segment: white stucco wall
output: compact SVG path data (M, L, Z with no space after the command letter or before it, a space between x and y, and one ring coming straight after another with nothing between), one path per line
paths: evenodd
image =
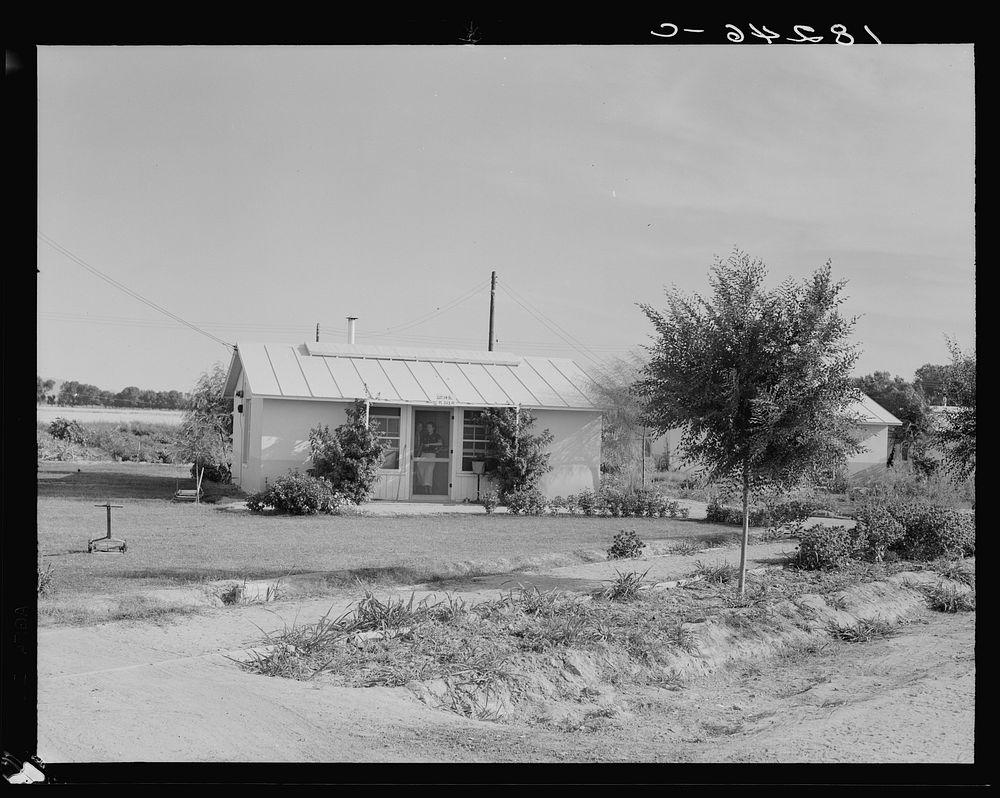
M340 402L280 399L253 397L241 380L237 390L244 390L247 396L234 399L234 412L239 403L250 407L249 424L244 423L247 414L234 414L233 479L247 493L262 490L267 482L284 475L294 467L304 472L310 466L309 430L321 423L333 429L347 421L346 403ZM547 497L564 496L586 489L596 490L600 483L600 451L601 413L587 411L530 410L537 419L534 431L549 429L555 437L550 447L552 470L544 476L539 488ZM402 450L401 469L383 474L375 491L375 499L410 500L410 457L412 445L412 408L403 406L401 416ZM454 408L450 446L455 449L450 474L452 485L450 499L458 501L476 499L476 476L461 472L462 408ZM483 492L495 487L491 478L485 477L480 481ZM247 463L242 463L243 445L249 445Z
M598 490L600 483L601 435L602 417L601 412L591 411L532 410L531 414L537 418L531 431L540 432L547 428L553 433L554 439L550 446L551 455L549 461L552 468L542 479L539 488L546 497L565 496L587 489Z
M888 453L889 429L888 425L864 425L856 428L857 439L864 446L864 450L848 460L847 471L849 476L873 467L885 467Z
M303 472L310 466L309 430L320 424L328 425L331 430L347 421L346 404L326 401L294 400L265 398L254 400L251 422L253 441L259 441L259 470L255 469L245 476L252 484L242 486L245 491L263 490L265 480L272 481L277 477L283 476L294 467Z

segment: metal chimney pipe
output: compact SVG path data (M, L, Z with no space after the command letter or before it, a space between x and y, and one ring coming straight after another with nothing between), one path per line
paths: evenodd
M358 317L347 317L348 326L347 329L347 344L355 344L355 323Z

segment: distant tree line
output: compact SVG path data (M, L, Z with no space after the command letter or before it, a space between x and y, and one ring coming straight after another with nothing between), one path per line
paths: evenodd
M183 410L189 407L190 399L189 395L176 390L158 391L129 386L116 393L101 389L97 386L75 381L67 381L60 384L57 391L55 381L37 376L37 404L43 404L69 406L93 406L156 409Z

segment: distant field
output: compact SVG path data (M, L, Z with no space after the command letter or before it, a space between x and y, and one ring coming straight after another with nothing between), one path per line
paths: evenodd
M37 421L48 423L59 417L85 422L128 422L135 421L171 425L180 425L184 411L176 410L167 410L91 407L68 407L41 405L37 407Z

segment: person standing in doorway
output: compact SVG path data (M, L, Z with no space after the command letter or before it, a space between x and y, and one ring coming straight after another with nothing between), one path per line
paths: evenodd
M436 430L436 425L432 422L427 422L420 448L420 456L426 458L439 458L443 440ZM424 461L420 463L420 477L424 494L431 494L433 490L434 473L437 463Z

